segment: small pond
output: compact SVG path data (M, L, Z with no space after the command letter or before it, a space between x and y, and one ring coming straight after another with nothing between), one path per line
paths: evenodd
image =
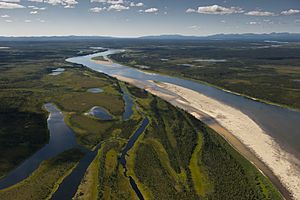
M225 59L198 59L193 61L198 62L210 62L214 63L221 62L227 62L227 60Z
M89 115L101 120L112 120L113 118L111 114L105 109L99 106L96 106L92 108L88 113Z
M64 68L59 68L52 70L52 71L49 75L55 76L63 73L65 70Z
M100 88L91 88L87 90L87 92L94 93L102 93L104 90Z

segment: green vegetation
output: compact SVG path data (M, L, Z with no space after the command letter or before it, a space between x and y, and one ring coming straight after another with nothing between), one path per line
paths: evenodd
M258 170L231 147L223 138L206 126L185 112L156 97L149 94L143 90L127 85L105 75L93 72L83 67L67 63L64 59L78 53L89 52L88 45L96 46L94 42L87 43L60 43L54 44L36 43L29 47L24 43L13 44L14 48L10 50L0 51L0 110L1 174L4 175L46 143L48 138L46 122L46 112L41 108L45 102L54 102L64 113L66 123L74 130L78 143L86 148L93 149L98 143L102 144L98 154L88 169L76 195L74 199L137 199L136 195L124 173L124 169L118 160L121 152L146 115L150 122L144 133L140 136L126 158L128 170L127 174L133 177L143 195L147 199L281 199L280 195L270 182ZM45 199L51 196L62 180L74 167L83 154L77 150L71 150L45 162L27 179L17 185L0 192L0 199ZM134 99L133 115L129 120L123 121L124 104L121 92L121 87L129 91ZM115 116L111 121L102 121L87 115L86 112L94 106L102 106ZM56 76L50 76L51 71L59 67L65 68L65 72ZM105 92L93 94L86 91L90 88L101 88ZM13 129L16 124L20 125L17 129Z
M52 44L36 42L29 46L26 42L20 42L18 43L9 43L10 50L0 50L0 162L0 177L2 177L39 149L45 145L48 141L47 117L48 113L43 109L43 104L50 102L54 102L65 114L66 120L70 125L70 119L75 118L77 125L72 128L79 130L80 126L86 125L86 121L97 124L98 131L106 127L108 124L84 115L88 110L97 105L104 107L111 113L120 118L124 109L124 105L117 81L100 74L96 74L85 68L67 63L65 59L73 56L80 51L80 56L84 52L91 53L90 49L86 48L84 43L50 43ZM90 148L97 144L101 138L100 136L90 136L93 134L87 134L83 135L78 130L78 143ZM55 68L64 68L66 71L59 75L55 76L49 75ZM86 91L91 88L100 88L104 89L104 93L94 94Z
M103 148L104 147L100 148L97 155L90 165L86 172L81 184L78 189L76 194L74 197L75 200L90 200L97 199L98 195L98 191L97 187L99 179L99 171L100 163L99 161L101 154L102 156Z
M8 172L17 165L27 158L27 156L33 154L37 150L42 147L44 143L48 141L47 129L44 127L47 127L46 123L46 119L45 115L35 113L25 112L20 112L17 110L6 110L0 113L0 177Z
M281 199L281 197L276 190L262 174L256 170L254 166L233 149L222 137L204 125L193 119L194 123L196 123L198 129L202 131L204 139L203 149L201 155L203 164L208 171L209 177L213 183L214 193L208 194L208 198L217 199L233 199L237 196L241 199Z
M128 153L127 162L128 171L127 175L132 176L146 200L147 199L257 199L281 199L281 196L268 180L249 162L238 153L220 136L205 125L183 111L179 110L162 100L149 94L146 95L143 90L128 86L128 91L132 91L140 95L135 96L135 102L139 109L138 114L142 116L147 115L151 121L145 132L141 135L133 147ZM98 193L92 199L110 199L135 199L137 198L130 185L128 179L124 175L124 169L118 162L118 156L130 137L120 137L120 127L115 127L111 137L103 145L97 156L86 175L86 177L81 186L82 190L78 199L88 199L91 190L86 188L97 188ZM138 127L138 123L131 124L131 134ZM94 177L98 174L97 178Z
M83 155L83 153L77 149L73 149L65 152L47 161L44 161L36 171L28 178L16 185L11 187L4 190L0 190L0 199L3 200L13 199L16 200L33 200L50 199L51 196L63 179L63 177L67 176L70 172L75 166Z
M139 145L135 151L136 156L134 170L136 176L140 183L146 187L154 199L197 199L201 197L205 199L234 199L237 197L240 199L282 199L279 194L265 177L257 171L255 167L234 150L223 138L206 126L186 113L175 108L169 104L159 99L152 97L152 102L143 108L151 117L151 123Z
M198 142L196 147L193 152L189 166L189 168L191 172L192 179L194 184L194 188L198 195L203 196L205 196L205 193L210 193L212 189L211 186L212 185L210 181L209 180L207 170L202 162L201 158L203 143L203 138L202 134L199 134L198 137Z
M238 93L265 101L300 109L300 68L299 64L300 60L300 43L295 43L285 44L277 46L271 46L272 44L261 42L250 42L210 41L212 42L176 43L167 44L167 42L151 46L139 45L129 47L127 52L109 56L114 60L131 67L139 68L139 66L148 66L149 68L144 70L152 71L201 81Z
M99 160L100 165L99 169L98 199L137 199L137 198L129 183L128 179L124 175L122 166L118 162L117 152L120 152L122 147L119 142L109 142L105 144Z
M92 148L102 141L108 139L111 133L110 130L118 124L124 109L124 103L116 80L110 79L104 75L99 77L100 76L85 69L70 69L58 76L46 76L43 80L48 84L52 84L58 87L55 93L59 93L59 87L62 90L60 95L53 97L48 101L55 102L58 107L65 112L65 116L66 121L73 129L77 135L78 143L89 148ZM100 106L106 109L116 117L116 119L109 121L101 121L86 114L93 106ZM104 88L104 93L91 93L87 92L87 88L96 88L94 87Z

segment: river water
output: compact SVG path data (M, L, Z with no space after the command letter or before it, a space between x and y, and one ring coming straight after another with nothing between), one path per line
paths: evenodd
M63 200L61 199L67 200L71 200L74 196L75 195L80 184L87 170L91 163L95 158L101 145L98 145L95 149L95 150L87 152L83 158L82 158L78 164L73 170L63 181L59 186L59 187L56 192L55 192L51 198L51 200Z
M197 82L180 78L167 76L154 73L147 73L137 69L114 63L112 64L99 64L92 61L91 58L97 56L102 56L106 57L109 55L120 52L122 51L110 49L109 51L67 59L68 62L79 64L83 65L93 70L107 74L111 76L118 75L137 80L142 81L152 87L156 87L147 81L148 80L171 83L177 85L196 91L241 111L252 119L284 149L288 152L292 153L296 158L300 159L300 112L288 109L273 105L266 104L221 90L214 87ZM248 134L251 134L250 130Z
M77 144L75 136L72 130L66 125L64 121L64 117L62 113L53 103L48 103L43 106L50 113L47 122L50 135L49 143L39 150L33 155L26 160L20 165L0 180L0 189L4 189L14 185L24 180L30 176L39 166L43 161L51 158L67 150L75 147L80 148L84 151L86 151L86 155L81 159L79 163L75 168L70 175L66 177L53 196L52 199L70 199L74 196L81 181L88 167L97 154L100 145L93 151L89 151L81 147ZM126 90L122 88L123 98L125 102L125 106L123 116L123 120L127 120L131 117L133 112L132 110L133 102L129 96ZM103 120L111 120L112 116L107 113L103 108L99 107L94 107L92 114L96 117L98 117ZM129 144L133 145L132 140Z
M147 127L149 123L149 119L146 117L142 122L138 129L135 132L129 140L125 147L121 152L121 156L119 157L119 161L123 167L124 169L124 173L125 177L128 177L130 184L135 192L137 196L140 200L144 200L144 198L135 181L133 178L133 177L127 175L127 173L126 156L128 156L128 151L133 147L135 143L143 132L144 132Z
M50 114L47 122L50 135L49 143L42 148L16 168L7 175L0 180L0 189L6 188L20 182L30 176L33 171L38 168L38 167L43 161L53 157L60 153L77 146L75 135L74 135L72 130L65 124L63 115L57 107L51 103L47 103L44 107Z
M258 124L271 136L287 151L293 154L299 159L300 151L300 112L262 103L227 92L207 85L192 81L153 73L146 73L140 70L117 64L101 65L90 60L95 56L107 56L121 51L119 50L108 50L108 51L91 55L71 58L66 61L84 65L96 71L102 72L111 76L115 75L119 75L141 81L143 81L150 86L154 87L148 80L172 83L196 91L241 111L250 117ZM44 108L50 113L48 120L48 126L50 133L50 138L49 143L11 172L0 180L0 189L6 188L15 184L25 179L40 165L42 161L55 156L64 151L77 146L76 139L72 131L64 122L63 116L59 109L49 102ZM60 194L66 195L66 193L74 195L74 191L78 186L83 175L87 167L96 154L96 150L87 154L81 161L77 168L64 182L74 187L67 187L63 184L60 188L63 192L56 193L54 197L60 197ZM123 115L123 120L129 119L132 114L132 107L133 103L126 91L123 90L125 103L125 111ZM139 134L133 137L122 152L123 157L119 161L126 166L126 153L132 146L136 140ZM137 187L134 187L134 182L129 176L131 185L139 197L139 191ZM147 120L142 123L145 125ZM74 184L69 184L71 182Z
M129 120L133 113L133 110L132 109L134 104L131 98L130 97L129 93L123 88L122 89L123 99L125 103L125 110L122 117L124 121L125 120Z
M51 200L59 200L63 199L68 200L73 198L76 193L79 186L87 170L91 163L95 158L102 144L100 144L92 151L88 151L75 168L63 181L59 186L58 190L55 192L51 198ZM122 158L126 164L125 156L127 152L134 144L138 137L144 130L149 122L148 118L146 118L130 140L126 146L125 150L122 151ZM123 98L125 102L125 106L123 116L123 120L127 120L133 115L132 108L134 104L126 90L122 87ZM110 120L113 118L104 108L95 106L92 110L94 110L92 115L102 120ZM138 197L142 196L139 190L132 177L129 177L132 187L136 193ZM125 165L122 166L127 170Z

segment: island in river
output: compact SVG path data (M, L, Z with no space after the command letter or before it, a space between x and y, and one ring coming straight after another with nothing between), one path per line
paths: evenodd
M107 57L113 54L125 51L115 50L108 50L107 52L69 59L68 61L84 65L94 70L103 72L147 90L165 99L179 107L185 109L200 119L198 112L205 113L204 117L212 117L217 122L227 129L227 131L240 140L247 148L243 148L243 154L263 170L265 174L269 176L280 189L287 197L289 192L297 199L299 195L299 181L300 177L299 160L299 154L298 135L300 115L299 112L261 103L248 99L199 83L183 79L145 72L117 64L106 65L95 63L90 59L96 56L103 56ZM159 83L164 82L173 84L172 87L163 87ZM286 136L286 130L290 130L288 139ZM175 97L176 101L172 101ZM192 107L192 111L188 108ZM249 151L246 154L245 150Z
M13 111L17 113L38 113L37 117L44 120L47 113L42 109L45 102L52 102L63 114L66 125L73 130L78 146L74 148L42 162L38 167L29 177L13 186L0 190L0 199L38 199L55 198L62 194L61 191L71 191L66 196L72 196L76 199L104 199L108 198L123 199L227 199L283 199L277 189L252 163L248 161L213 130L188 113L155 96L134 86L128 85L104 74L93 71L81 65L74 64L64 61L65 57L71 57L78 52L84 54L90 52L89 46L95 46L95 42L77 42L54 43L47 47L41 43L28 47L20 43L11 45L15 51L11 52L7 49L1 61L6 68L1 68L0 80L8 80L1 82L1 113L7 113ZM86 114L95 106L101 107L110 113L114 117L108 120L102 120ZM103 69L122 73L130 68L117 65L102 66L96 63L98 70L113 75ZM1 144L1 148L6 148L6 152L13 151L12 146L24 148L24 140L16 142L7 137L5 142L6 146ZM19 162L13 163L2 172L4 177L17 166L33 154L29 150ZM165 83L156 84L155 91L163 90L166 95L172 94L171 90L166 92ZM48 75L51 70L64 67L65 72L54 76ZM9 59L24 63L21 69L18 64L8 66L5 64ZM74 177L82 177L82 181L72 181L72 188L64 186ZM13 129L7 122L0 125L6 128L0 132L8 132ZM103 92L97 93L89 92L89 88L101 88ZM43 52L35 60L30 58L38 52ZM23 129L30 129L29 123L24 123ZM93 63L89 58L93 55L81 58ZM38 144L43 145L48 140L40 140ZM48 130L44 124L39 130ZM22 132L12 133L21 136ZM122 164L125 156L126 166ZM14 117L20 121L24 118ZM41 133L47 135L47 131Z

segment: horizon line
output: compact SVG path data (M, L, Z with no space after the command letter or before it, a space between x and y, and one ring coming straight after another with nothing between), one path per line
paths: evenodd
M246 34L261 35L280 34L300 34L300 32L268 32L260 33L250 32L246 32L244 33L220 33L204 35L189 35L191 34L169 33L155 34L151 35L151 34L146 35L128 36L124 36L104 35L75 35L71 34L61 35L0 35L0 37L5 37L18 38L22 37L26 38L35 37L106 37L115 38L126 39L126 38L130 39L130 38L134 39L134 38L162 36L177 36L196 37L206 37L220 35L248 35Z

